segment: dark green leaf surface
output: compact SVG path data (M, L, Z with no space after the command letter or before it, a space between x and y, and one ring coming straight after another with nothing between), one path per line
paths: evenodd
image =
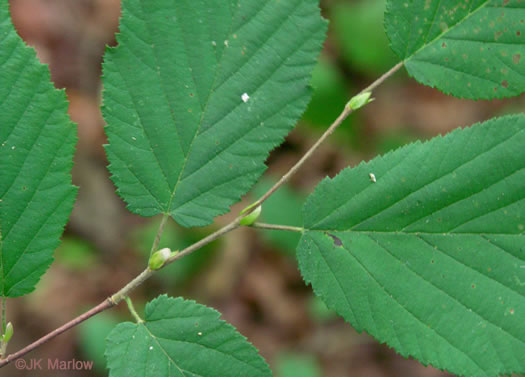
M220 315L217 311L187 300L170 298L164 295L147 304L145 311L145 322L139 324L123 323L117 326L107 338L106 356L111 377L143 377L147 376L164 377L260 377L271 376L271 371L252 345L230 325L219 319Z
M71 172L76 136L76 129L67 116L67 102L63 91L55 90L51 82L48 69L37 60L34 50L27 47L17 34L10 20L7 1L1 0L0 5L0 291L0 296L13 297L31 292L40 278L52 262L54 249L58 246L61 234L71 212L76 191L71 184Z
M229 207L248 191L265 169L264 162L270 150L280 143L303 113L310 98L308 83L325 35L326 24L319 15L318 0L263 1L257 0L128 0L124 2L117 48L107 50L104 67L105 84L103 113L108 124L106 131L109 139L107 150L112 178L130 210L144 216L167 213L183 226L201 226L211 223L214 217L227 211Z
M464 376L490 376L525 371L525 169L525 116L510 116L493 120L423 143L415 143L351 169L347 169L333 179L325 179L309 198L304 208L305 230L298 249L299 265L305 279L319 296L359 331L364 330L405 356L412 356L424 363ZM370 172L376 176L376 184L369 178Z
M525 91L525 2L518 0L424 0L406 1L388 0L385 25L393 49L404 62L409 73L418 81L455 96L476 99L487 99L507 97L518 95Z

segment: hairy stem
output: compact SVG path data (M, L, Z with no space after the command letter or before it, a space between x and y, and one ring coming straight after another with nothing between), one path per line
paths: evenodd
M109 298L113 305L117 305L128 296L130 292L140 285L155 273L148 267L132 280L124 287Z
M321 137L289 171L270 189L259 199L250 206L251 210L247 211L222 228L176 254L168 259L162 268L171 263L201 248L240 226L240 220L244 217L248 215L267 199L283 184L300 169L318 148L353 111L346 105L344 110ZM0 360L0 368L32 351L34 349L91 317L118 304L128 296L130 292L139 286L155 273L147 268L124 287L102 303L41 338L19 351ZM404 62L400 62L386 73L366 88L359 93L372 91L401 68ZM253 227L260 228L302 232L302 228L268 224L254 223ZM153 253L158 246L165 225L169 216L164 215L152 248Z
M6 308L6 303L7 299L6 297L2 297L1 303L2 302L1 306L2 324L2 331L0 334L1 335L5 334L7 325Z
M133 305L132 301L129 297L129 296L125 298L128 308L130 312L138 324L139 323L143 323L144 321L138 314L135 309Z
M304 232L304 228L300 227L282 225L270 224L256 222L250 226L254 228L267 229L273 230L288 231L297 232L301 233Z
M168 219L169 219L169 215L167 214L163 214L158 230L150 251L150 257L154 252L158 250L161 238L164 231L164 229Z
M7 352L7 342L5 342L2 338L4 334L6 334L7 323L6 316L6 304L7 298L2 296L1 301L1 310L2 322L0 334L0 359L3 359Z
M244 216L239 216L230 223L199 241L189 246L178 253L174 255L167 260L162 268L178 259L179 259L197 250L219 238L231 231L236 229L240 226L239 221Z

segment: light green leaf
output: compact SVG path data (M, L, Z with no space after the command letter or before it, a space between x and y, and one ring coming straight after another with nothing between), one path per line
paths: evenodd
M173 377L218 377L260 377L271 376L271 371L252 345L230 325L219 319L220 313L197 303L180 298L176 299L163 295L147 304L145 311L145 322L134 324L129 322L120 324L112 331L107 340L106 355L111 377L134 377L138 376Z
M525 3L519 0L425 0L405 1L389 0L385 17L385 27L393 49L404 62L409 73L420 82L455 96L476 99L488 99L515 96L525 91L525 66L521 57L525 58Z
M4 0L0 2L0 197L0 296L7 297L21 296L34 290L36 284L52 262L54 249L58 246L60 238L73 206L76 190L71 184L71 172L76 136L76 129L67 116L67 103L64 93L53 88L47 67L39 63L33 49L26 46L15 30L9 17L8 2Z
M225 212L248 191L265 169L264 162L270 150L280 144L304 111L310 98L308 84L325 36L326 23L321 18L317 0L264 1L256 0L225 1L221 0L128 0L124 3L117 48L107 50L104 67L104 112L109 142L107 150L112 178L130 210L144 216L167 213L183 226L202 226L211 223L214 217Z
M525 115L499 118L422 143L414 143L352 169L347 169L333 179L324 179L304 206L305 231L298 247L299 265L306 282L311 283L316 293L359 331L364 330L402 354L462 376L493 376L525 371L525 170ZM375 184L368 175L372 173L376 178Z

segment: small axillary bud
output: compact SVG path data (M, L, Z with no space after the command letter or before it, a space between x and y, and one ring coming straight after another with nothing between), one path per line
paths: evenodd
M262 208L260 204L258 207L246 216L241 219L240 221L240 225L245 226L250 226L254 224L255 222L259 217L262 211ZM254 205L250 205L240 212L241 215L245 213L250 210L253 206Z
M14 333L14 328L11 322L9 322L6 326L5 332L2 338L2 342L5 344L7 344L10 340L12 337Z
M351 110L354 111L360 108L373 101L374 101L374 98L370 98L372 94L372 92L366 92L358 94L356 96L352 97L348 103L347 103L346 107Z
M161 249L156 252L150 257L148 265L151 270L157 270L161 268L170 257L172 254L171 250L168 248L165 248Z

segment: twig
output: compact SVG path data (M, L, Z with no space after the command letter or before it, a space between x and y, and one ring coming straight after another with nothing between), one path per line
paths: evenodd
M147 268L143 271L120 290L109 298L109 300L113 305L117 305L128 296L130 292L140 285L155 273L148 268Z
M253 209L255 209L271 196L278 188L289 180L304 164L313 154L318 148L341 124L353 111L350 107L345 106L344 110L332 124L318 140L292 168L259 199L251 205ZM400 62L366 88L359 93L371 92L381 84L388 78L390 77L402 67L404 63Z
M79 316L60 327L49 333L31 344L20 350L15 353L8 356L4 359L0 360L0 368L21 357L28 353L34 349L45 343L66 331L74 327L97 314L110 308L115 305L108 299L98 305L87 312Z
M344 110L321 137L306 153L279 181L251 206L251 210L238 217L222 228L171 257L166 262L163 267L197 250L240 226L240 219L248 215L269 197L284 183L292 176L296 173L318 148L353 111L346 105ZM89 318L116 305L126 298L132 290L133 290L155 273L148 268L130 282L125 287L103 302L82 315L74 319L17 352L8 356L4 359L0 360L0 368L21 357L28 353L34 349ZM395 66L369 86L360 92L361 93L373 90L402 67L402 62ZM256 223L255 227L269 229L273 229L302 232L302 228ZM168 216L165 215L161 221L157 235L153 244L152 251L159 245L162 232Z
M243 216L239 216L230 223L225 226L217 231L213 233L201 240L189 246L173 256L168 259L164 265L163 268L167 265L195 251L219 238L230 231L234 230L240 226L239 222Z

